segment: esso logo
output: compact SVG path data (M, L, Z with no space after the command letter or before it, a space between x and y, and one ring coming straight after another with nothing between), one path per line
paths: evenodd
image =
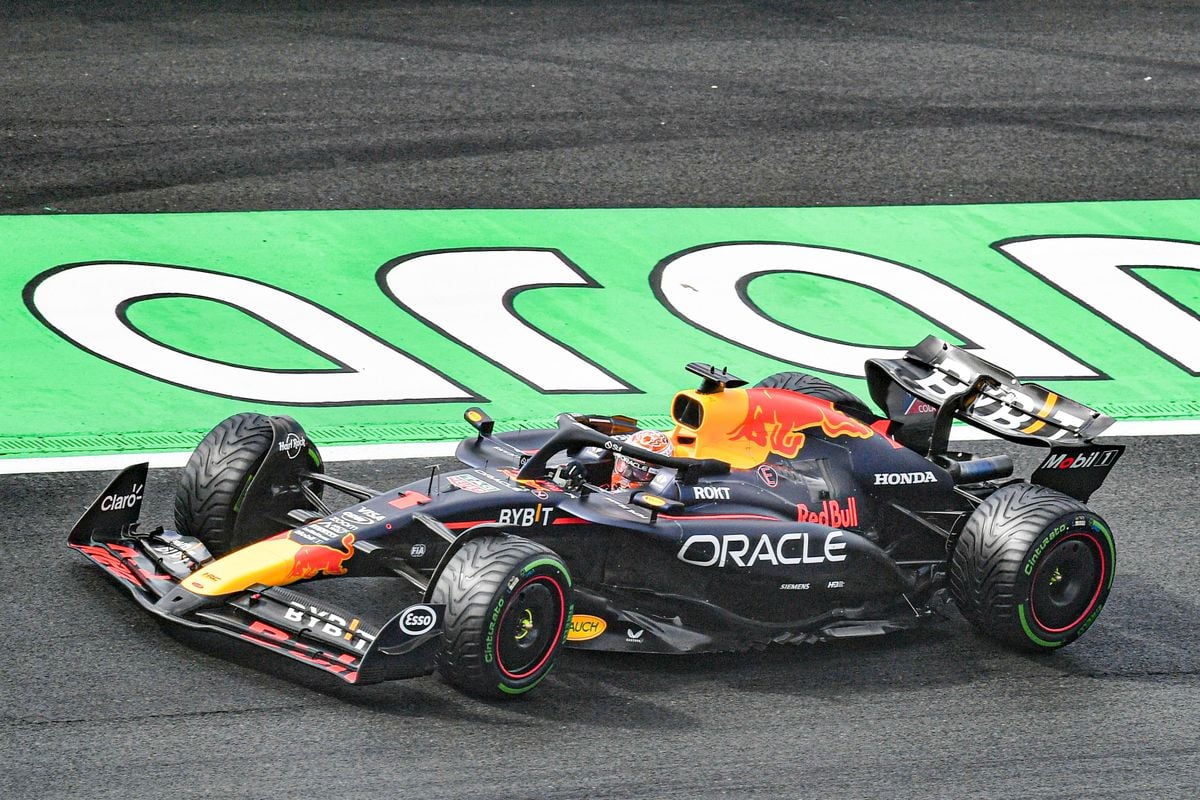
M399 623L400 630L411 636L418 636L429 632L434 628L436 620L436 612L427 605L414 605L401 612Z

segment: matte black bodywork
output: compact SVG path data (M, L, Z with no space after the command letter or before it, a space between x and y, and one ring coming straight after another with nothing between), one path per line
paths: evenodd
M164 575L160 531L135 534L139 501L99 519L97 509L145 472L124 472L77 525L69 541L129 589L144 607L166 618L235 635L359 683L430 672L443 609L431 601L441 571L455 550L475 536L513 534L544 544L562 557L572 573L576 603L567 645L589 649L675 653L743 649L760 645L882 633L914 626L931 613L955 540L974 508L1008 479L1013 467L1008 457L980 459L945 449L951 416L986 425L1011 440L1052 446L1040 470L1043 480L1084 498L1103 480L1122 448L1088 446L1112 420L1037 387L1024 387L1013 376L937 340L927 340L902 360L868 364L872 395L883 406L927 404L933 430L924 453L888 435L896 419L852 420L828 403L772 388L770 396L814 414L794 452L772 451L751 466L737 469L719 458L666 457L628 446L618 435L634 428L633 419L560 414L556 428L495 433L490 419L476 408L466 414L478 434L461 442L455 455L464 466L382 492L345 483L320 473L321 458L294 420L275 418L275 443L245 491L244 526L325 553L340 541L354 544L326 574L393 576L412 593L411 604L380 626L280 587L256 586L224 596L198 596L183 575ZM699 391L676 397L678 434L700 424L706 398L744 385L722 369L690 365L704 380ZM655 463L659 473L649 485L616 491L605 489L617 453ZM319 497L321 487L338 489L356 502L330 509ZM303 496L312 511L280 506ZM334 618L325 636L317 620ZM800 429L779 423L784 438ZM297 437L309 455L296 459ZM354 639L354 631L368 631L370 641Z

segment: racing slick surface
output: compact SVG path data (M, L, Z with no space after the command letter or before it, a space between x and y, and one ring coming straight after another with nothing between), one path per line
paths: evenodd
M1200 582L1191 478L1179 465L1195 461L1194 441L1159 437L1109 440L1129 444L1119 471L1091 502L1119 533L1117 581L1102 618L1081 642L1047 657L1013 653L975 634L951 607L945 619L914 631L817 645L773 646L759 653L678 657L569 651L535 696L516 702L482 704L432 677L356 688L214 634L182 633L130 608L130 600L97 569L64 551L61 533L110 476L102 472L0 477L6 512L0 526L6 620L2 694L5 773L13 796L68 797L190 796L201 783L227 797L366 795L459 799L487 786L492 797L807 797L1192 796L1200 778L1195 716L1200 705L1200 608L1193 589ZM424 463L339 464L338 475L368 484L413 479L425 473ZM176 470L153 470L147 488L143 519L168 519ZM355 579L310 585L329 599L349 600ZM1010 446L979 442L980 454L1012 450ZM1019 449L1018 471L1039 452Z
M1199 8L1192 2L911 2L314 4L308 11L249 3L24 3L1 8L0 212L135 212L310 208L848 205L1198 197ZM353 688L229 641L171 630L133 609L121 590L63 545L66 532L112 474L0 475L0 590L5 618L0 664L0 796L51 798L225 797L574 798L981 797L1195 798L1200 792L1200 554L1193 438L1130 439L1118 471L1090 503L1117 530L1117 578L1103 616L1082 642L1046 658L1016 654L975 635L958 615L915 632L739 655L668 657L572 652L528 701L485 705L432 678ZM369 484L395 484L424 473L424 462L338 465L338 475ZM176 472L151 470L143 519L168 522Z

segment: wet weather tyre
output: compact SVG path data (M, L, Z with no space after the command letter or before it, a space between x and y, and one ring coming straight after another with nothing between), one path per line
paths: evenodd
M239 413L224 420L205 436L191 456L180 477L175 497L174 514L176 528L181 533L199 538L217 558L249 542L236 541L235 529L240 501L252 477L264 460L274 437L269 417L255 413Z
M438 658L438 671L447 682L464 691L477 696L499 698L522 694L534 688L551 671L568 632L572 605L571 577L565 563L550 549L518 536L486 536L471 540L455 553L438 579L432 598L433 602L446 604L442 646Z
M821 378L801 372L780 372L767 377L755 384L759 388L782 388L831 402L837 409L848 416L870 424L878 420L878 416L871 411L863 401L852 393Z
M1023 483L1001 487L974 511L955 546L951 559L950 590L962 614L973 626L990 637L1017 648L1035 651L1051 651L1077 639L1095 622L1109 594L1115 570L1115 544L1108 525L1082 503L1055 490Z

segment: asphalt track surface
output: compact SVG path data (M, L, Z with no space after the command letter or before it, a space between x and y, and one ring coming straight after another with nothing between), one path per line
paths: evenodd
M0 212L200 211L274 208L763 205L847 205L1200 197L1200 12L1193 3L1067 3L1060 3L326 4L5 4L0 10ZM678 658L569 653L554 675L528 699L492 705L465 698L433 678L356 689L212 639L176 634L147 617L62 542L68 527L108 478L98 473L0 476L0 592L5 616L0 668L0 797L832 798L837 797L1196 797L1200 792L1200 621L1194 439L1137 439L1093 504L1117 532L1119 568L1112 596L1098 623L1078 644L1046 658L1013 654L973 634L957 614L919 631L837 644L773 648L757 655ZM338 474L377 485L398 482L422 465L374 462L339 466ZM175 471L152 471L145 519L166 519Z

